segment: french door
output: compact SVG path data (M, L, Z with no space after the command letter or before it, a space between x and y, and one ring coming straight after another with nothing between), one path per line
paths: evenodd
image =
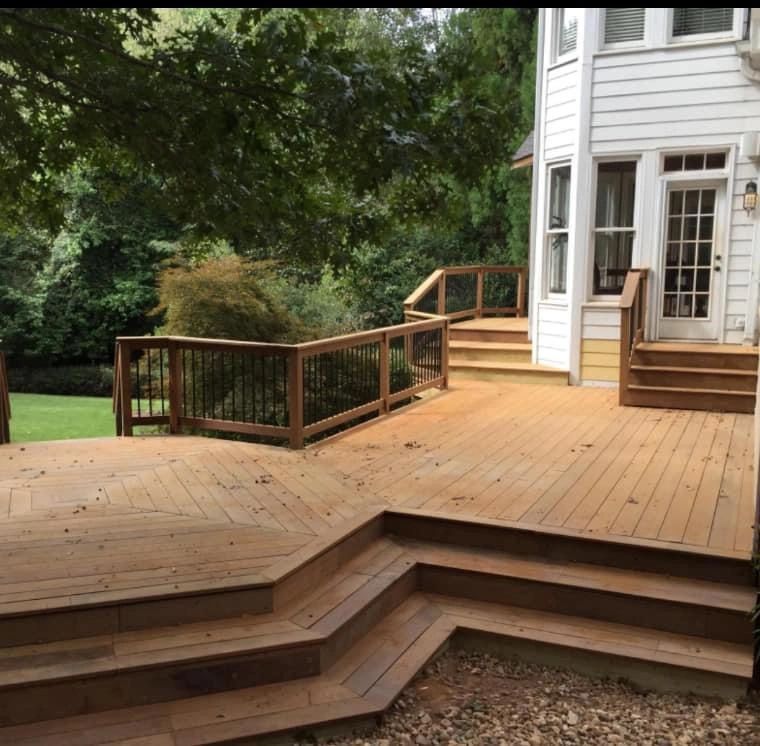
M722 284L720 280L722 256L718 242L718 219L725 203L725 186L713 184L706 185L670 185L666 193L660 283L660 313L658 331L658 338L702 341L715 340L719 337L721 308L720 297Z

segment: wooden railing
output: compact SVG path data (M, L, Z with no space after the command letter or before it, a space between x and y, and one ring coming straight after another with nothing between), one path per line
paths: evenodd
M629 270L627 274L620 301L621 338L620 343L620 361L619 402L622 406L628 403L628 389L631 361L636 345L646 339L648 268L643 268Z
M0 444L10 443L10 429L9 422L11 415L8 381L5 356L4 352L0 351Z
M293 449L302 447L305 440L391 410L425 389L448 386L448 319L434 319L294 345L177 337L119 337L116 344L113 404L118 435L132 435L134 426L167 425L173 434L185 428L223 431L286 440Z
M526 307L526 288L527 268L520 266L495 266L475 265L436 269L404 302L405 319L411 320L441 316L453 319L494 315L507 315L524 316Z

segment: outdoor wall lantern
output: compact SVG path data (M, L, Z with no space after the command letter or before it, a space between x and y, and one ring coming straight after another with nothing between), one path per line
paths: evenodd
M746 186L743 201L743 206L747 214L749 215L756 209L758 202L758 188L757 184L754 180L750 180Z

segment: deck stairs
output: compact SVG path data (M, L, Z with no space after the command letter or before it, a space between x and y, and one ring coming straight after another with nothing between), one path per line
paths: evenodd
M626 404L637 406L664 407L678 409L706 410L743 413L752 413L755 409L758 367L758 347L721 344L669 343L661 342L640 342L633 348L627 391Z
M731 554L706 556L683 547L649 546L513 527L494 521L477 521L410 510L392 510L365 516L270 570L271 582L246 585L243 579L174 596L170 587L160 597L138 598L125 589L103 601L74 597L65 608L25 607L0 615L0 742L25 746L120 743L190 746L249 743L261 737L312 733L370 723L383 714L419 669L448 645L499 647L502 652L587 668L597 674L624 676L648 687L737 695L745 691L753 669L751 608L755 599L750 562Z
M519 383L538 383L560 385L568 385L568 372L532 362L532 346L528 339L527 319L492 317L452 323L449 333L449 369L452 380L470 379Z

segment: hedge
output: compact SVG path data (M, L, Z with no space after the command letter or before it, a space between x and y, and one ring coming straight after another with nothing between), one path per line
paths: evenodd
M9 387L11 392L62 395L99 396L111 396L113 381L113 366L103 365L74 365L51 367L18 367L8 364Z

